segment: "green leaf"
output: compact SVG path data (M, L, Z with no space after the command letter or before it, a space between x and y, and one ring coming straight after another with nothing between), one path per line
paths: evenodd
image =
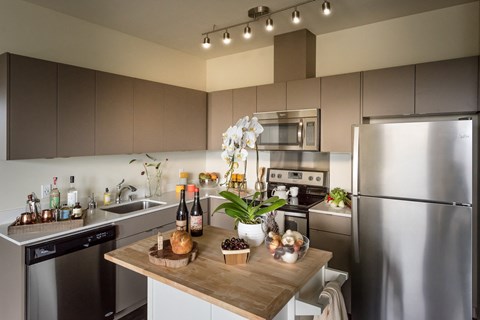
M248 206L245 201L238 196L231 192L227 191L221 191L219 194L226 199L245 209L247 209Z
M146 154L147 157L153 161L154 161L158 160L148 154Z
M131 160L130 160L129 164L133 163L133 162L137 161L137 159L133 159Z

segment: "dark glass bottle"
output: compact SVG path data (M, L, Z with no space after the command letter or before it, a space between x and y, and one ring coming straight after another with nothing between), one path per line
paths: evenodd
M179 230L187 231L188 233L188 220L187 222L188 216L188 210L186 205L185 196L185 190L181 190L180 197L180 202L177 210L176 217L176 229Z
M193 205L191 209L190 216L190 224L191 236L196 237L202 236L203 234L203 211L201 207L199 193L199 189L195 187L194 196L194 200Z

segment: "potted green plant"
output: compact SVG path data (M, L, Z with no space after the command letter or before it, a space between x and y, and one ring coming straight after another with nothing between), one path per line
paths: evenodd
M262 225L263 220L262 216L279 208L286 204L286 200L275 196L259 202L255 203L262 193L258 192L255 193L251 201L247 202L235 194L229 191L222 191L218 194L229 201L218 206L213 212L213 214L221 210L224 210L226 214L235 219L235 226L238 230L239 237L247 240L250 246L257 246L261 244L266 236Z

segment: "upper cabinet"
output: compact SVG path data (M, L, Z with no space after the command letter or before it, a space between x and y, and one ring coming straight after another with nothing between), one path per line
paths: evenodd
M326 152L351 152L352 144L351 129L352 125L360 123L360 98L361 92L360 77L360 73L351 73L342 75L332 76L321 78L321 151Z
M96 100L95 135L95 154L100 155L123 154L128 154L133 152L133 132L133 79L128 77L102 72L97 72L96 77Z
M416 67L416 78L415 93L416 105L415 110L417 114L438 113L473 112L478 111L478 56L419 64Z
M395 116L415 114L415 98L414 94L415 84L415 65L396 67L363 72L363 117Z
M292 110L305 109L320 108L320 78L310 78L302 80L290 81L286 83L287 94L286 92L287 104L287 109Z
M7 159L52 158L56 156L57 146L56 138L57 134L57 64L46 61L11 54L7 54L8 76L8 112L8 143Z
M159 83L138 79L134 79L134 104L133 131L134 129L133 141L134 153L145 153L165 150L164 137L161 133L163 123L165 116L165 106L164 99L165 85Z
M277 83L259 86L257 88L257 112L276 111L286 110L286 82L281 82Z
M257 109L257 87L245 87L247 88L233 89L233 113L232 124L237 121L241 118L247 116L251 118Z
M174 151L201 150L206 150L207 120L206 93L199 91L175 86L165 85L165 116L162 125L162 134L164 137L165 150Z
M81 156L94 155L95 153L95 81L95 71L91 70L62 64L58 64L58 124L57 147L57 156L62 157Z
M222 142L222 135L232 123L233 113L233 90L224 90L208 93L208 112L207 110L208 117L208 142L207 144L208 150L221 150Z

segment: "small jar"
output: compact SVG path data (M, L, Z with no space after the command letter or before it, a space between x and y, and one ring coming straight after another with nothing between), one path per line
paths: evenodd
M79 202L76 202L75 206L73 207L72 214L72 219L78 219L82 217L82 208Z
M59 221L62 221L70 219L71 213L71 208L66 205L68 204L64 204L60 210L60 214L58 218Z

